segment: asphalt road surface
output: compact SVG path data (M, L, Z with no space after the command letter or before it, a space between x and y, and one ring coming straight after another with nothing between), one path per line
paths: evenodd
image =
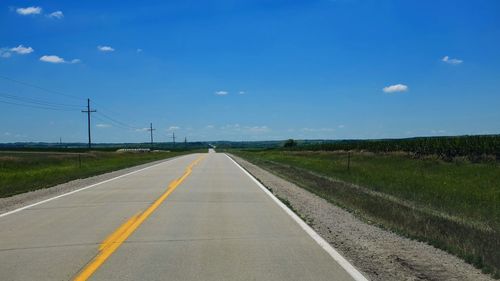
M225 154L208 153L186 155L85 189L77 192L0 217L0 280L7 280L259 280L364 280L347 262L338 259L328 246L320 245L315 237L272 197Z

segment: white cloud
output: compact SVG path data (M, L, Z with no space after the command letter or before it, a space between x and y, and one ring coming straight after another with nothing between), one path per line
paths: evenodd
M82 61L79 59L74 59L70 61L67 61L65 60L61 57L54 55L45 55L41 57L40 56L40 61L57 64L66 63L67 63L73 64L78 63Z
M64 17L64 15L62 11L57 11L53 12L47 15L49 18L60 19Z
M34 50L34 49L30 47L26 47L22 45L18 45L17 47L10 48L8 47L0 48L0 57L4 58L8 58L12 56L13 54L24 55L32 53Z
M116 50L110 46L100 46L100 44L97 48L99 51L104 52L112 52Z
M19 138L25 138L28 136L21 134L13 133L9 132L5 132L4 135L4 136L8 137Z
M226 91L216 91L215 94L219 96L224 96L230 94Z
M8 50L8 49L3 48L1 49L0 50L0 57L4 58L8 58L11 57L12 53L9 51Z
M270 128L266 126L254 126L248 127L250 126L245 126L247 127L243 127L245 128L243 129L249 133L265 133L270 131Z
M385 93L389 93L404 92L408 91L408 86L403 84L394 84L396 85L391 85L383 88L383 90Z
M342 125L338 125L338 128L343 129L341 128L345 128L345 125L341 124Z
M241 128L239 124L229 124L227 125L221 126L220 129L225 130L237 130L237 131L241 130Z
M32 7L20 8L16 9L16 12L21 15L34 15L39 14L42 12L42 8L41 7L37 7L33 6Z
M35 50L31 47L26 47L22 45L19 45L19 46L12 48L9 50L15 53L23 55L26 54L32 53Z
M239 91L238 93L239 95L243 95L247 93L244 91Z
M445 56L441 59L442 61L443 62L444 62L448 64L454 65L458 65L464 62L463 61L463 60L458 59L454 58L450 58L449 56Z
M137 132L142 132L149 131L150 128L139 128L134 130Z
M178 126L171 126L167 129L170 131L173 131L178 130L181 128Z
M40 56L40 61L52 63L64 63L65 61L64 59L58 56L54 55L45 55L41 57Z
M431 133L434 135L440 135L447 134L447 131L445 130L439 129L441 130L431 130Z
M214 138L228 139L239 140L246 139L250 138L251 139L263 137L270 137L270 134L274 131L266 125L254 125L256 124L248 125L241 125L237 123L231 123L233 124L219 125L212 125L212 124L205 126L203 131L199 131ZM196 134L197 138L203 136L200 134Z
M336 130L332 128L331 128L302 128L301 130L305 132L332 132Z
M135 52L139 53L143 52L143 49L139 48L135 50L137 51Z
M99 123L101 124L96 124L96 127L99 128L108 128L112 126L108 124Z

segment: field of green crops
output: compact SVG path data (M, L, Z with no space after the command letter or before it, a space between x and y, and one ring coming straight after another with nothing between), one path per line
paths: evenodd
M500 135L475 135L473 136L432 137L423 137L404 139L359 140L345 140L316 144L295 146L286 148L288 150L293 150L298 151L302 150L313 151L347 151L351 150L377 152L389 152L400 151L411 153L416 156L429 155L433 155L445 160L450 161L457 157L464 157L475 162L487 160L500 160Z
M288 151L278 150L244 151L240 150L233 153L294 182L303 187L332 202L356 213L361 217L403 234L425 241L462 257L487 272L500 271L500 198L500 167L497 161L471 162L464 158L447 161L438 156L414 157L406 153L386 153L352 152L350 158L347 152L321 151Z

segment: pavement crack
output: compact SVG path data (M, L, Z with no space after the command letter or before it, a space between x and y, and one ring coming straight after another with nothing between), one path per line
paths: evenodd
M70 247L89 246L93 246L101 244L98 242L90 242L88 243L75 243L69 244L49 245L42 246L22 247L17 247L0 249L0 252L14 251L21 250L43 249L58 248Z

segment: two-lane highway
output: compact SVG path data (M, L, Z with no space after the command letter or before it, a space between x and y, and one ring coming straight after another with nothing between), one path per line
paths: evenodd
M362 280L361 275L342 259L338 259L328 246L321 246L310 229L301 225L261 187L225 154L210 153L206 154L194 154L170 160L151 167L24 210L0 217L0 280L7 280L131 280L357 280Z

